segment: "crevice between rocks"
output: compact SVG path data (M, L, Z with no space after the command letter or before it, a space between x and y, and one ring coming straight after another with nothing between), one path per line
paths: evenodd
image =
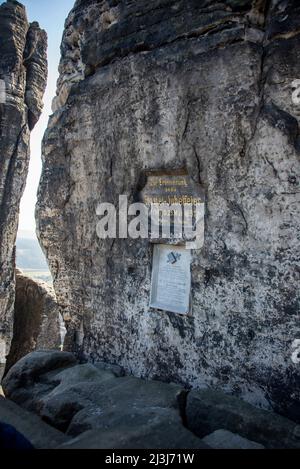
M186 412L187 404L187 399L190 391L188 390L183 390L178 396L178 401L179 411L183 426L187 429L189 430L188 425Z

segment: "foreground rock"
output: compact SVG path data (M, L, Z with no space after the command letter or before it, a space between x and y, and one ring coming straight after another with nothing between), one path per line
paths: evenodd
M216 431L211 434L206 436L203 440L207 445L214 449L264 449L264 446L252 441L246 439L237 434L232 433L226 430L221 430Z
M43 383L43 375L49 371L55 372L59 372L61 368L65 368L73 365L78 362L71 353L47 351L38 351L30 354L23 358L9 370L2 382L2 386L6 397L21 405L26 408L31 408L36 395L38 396L42 393L45 393L55 387L55 383Z
M24 189L28 170L29 158L29 141L30 133L39 118L42 108L42 99L46 84L47 72L46 50L47 46L47 37L45 32L39 28L38 23L29 24L26 15L25 9L19 2L11 0L0 4L0 151L1 155L0 166L0 361L3 362L9 351L13 330L13 313L15 274L15 243L17 231L20 200Z
M26 437L36 449L53 449L65 443L70 439L67 436L48 425L35 415L23 409L14 403L0 396L0 421L12 426L20 433Z
M3 381L3 387L6 397L33 412L53 427L67 434L71 439L61 447L80 448L201 448L208 446L234 448L300 448L300 438L299 425L280 416L254 407L238 399L213 390L188 392L180 386L156 381L147 381L129 376L122 376L121 370L109 365L78 364L71 353L45 351L31 353L13 366Z
M270 412L259 409L235 397L226 395L221 392L210 389L208 390L194 390L189 393L187 397L186 412L186 423L188 428L201 438L220 429L225 429L248 439L262 444L267 448L300 448L300 426L293 422L285 418ZM205 440L209 445L209 440Z
M69 442L71 448L165 448L203 448L208 447L183 426L180 413L181 399L184 391L180 386L156 382L148 382L132 377L122 377L121 369L101 364L96 365L88 364L78 365L70 353L45 351L43 352L33 352L13 366L3 381L5 395L27 409L34 412L52 426L72 436L81 436Z
M153 381L147 382L130 376L120 377L113 371L89 364L77 365L73 356L69 353L45 351L32 353L18 362L10 371L4 379L2 385L6 396L26 408L35 411L45 420L57 428L71 434L76 435L90 429L107 428L126 424L135 426L139 419L143 422L147 419L152 419L154 414L162 409L164 417L166 409L175 411L178 418L180 413L180 399L184 391L180 386Z
M128 449L209 449L209 445L195 436L185 428L176 413L165 409L158 411L153 410L151 419L148 414L145 419L135 414L131 415L132 421L127 422L128 415L124 415L124 420L116 425L109 426L108 428L103 427L94 431L89 431L68 442L64 443L59 449ZM133 426L133 419L137 420Z
M63 305L68 323L67 348L88 359L117 362L136 376L181 382L200 387L213 385L241 396L253 403L300 420L299 365L292 362L293 342L297 338L299 302L297 262L299 222L299 105L293 97L300 74L299 1L289 0L284 2L241 0L224 2L188 0L118 1L78 0L66 21L57 93L43 147L44 166L39 192L37 212L40 237L48 257L59 302ZM153 248L146 239L98 239L96 208L101 201L117 205L119 194L129 195L129 203L135 200L149 171L171 172L184 169L196 183L202 183L206 193L205 245L201 251L192 251L192 315L187 317L149 309Z
M14 318L13 337L10 352L7 359L6 368L6 372L18 361L24 356L34 350L49 349L59 350L62 342L61 334L60 311L53 289L44 282L34 280L17 270L16 277L16 294L14 308Z

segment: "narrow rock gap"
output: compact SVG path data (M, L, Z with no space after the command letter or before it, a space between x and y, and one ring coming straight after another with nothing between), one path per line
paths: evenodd
M187 399L190 392L189 390L185 390L181 392L178 397L178 401L180 416L181 417L183 426L188 429L186 410L187 404Z

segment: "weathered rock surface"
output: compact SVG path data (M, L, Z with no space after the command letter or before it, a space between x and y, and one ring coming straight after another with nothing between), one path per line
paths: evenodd
M165 410L153 414L153 418L144 420L140 419L134 426L128 425L125 420L123 424L109 428L98 429L95 431L90 431L86 432L74 439L61 445L58 449L123 449L207 449L211 448L207 444L196 437L184 427L175 414Z
M162 408L164 415L167 408L180 419L180 410L181 396L184 392L183 388L177 385L158 382L154 381L148 382L130 376L122 377L117 377L113 369L104 370L91 364L76 365L76 361L71 353L44 351L29 354L13 366L3 381L3 389L6 396L25 408L36 412L45 420L55 427L72 435L76 435L84 431L94 429L116 427L123 424L136 425L139 420L143 422L147 419L151 420Z
M299 336L299 270L297 266L299 259L299 128L300 108L292 98L295 80L300 78L299 1L260 1L158 0L149 2L78 0L67 20L63 39L58 90L43 147L44 168L39 193L37 212L40 239L47 254L59 303L63 305L68 326L66 348L91 360L104 360L121 365L137 376L187 383L195 387L216 386L268 409L272 408L294 419L300 419L299 366L292 361L292 343ZM168 170L186 168L193 180L204 185L206 193L205 243L202 251L193 251L192 272L192 315L185 317L149 309L152 254L152 245L146 240L98 240L96 232L98 202L118 203L119 194L128 194L130 203L135 197L141 176L148 170Z
M279 415L255 407L243 401L232 396L228 396L221 392L210 389L208 390L194 390L189 393L187 397L186 410L186 424L188 428L201 438L220 429L225 429L248 439L262 444L267 448L300 448L300 426L288 419Z
M1 84L0 121L0 149L1 153L0 164L0 361L3 362L9 350L13 329L13 311L15 276L15 242L17 231L20 200L25 186L29 161L29 142L30 132L39 118L42 108L42 99L46 84L47 72L46 50L47 46L47 37L45 32L39 28L38 23L29 24L26 16L25 7L16 1L10 0L0 5L0 80Z
M106 369L89 364L78 364L72 354L65 352L44 351L31 353L13 366L3 381L3 387L6 397L28 410L35 413L47 423L68 435L70 439L62 447L79 448L203 448L208 446L215 448L300 448L299 425L281 416L255 407L236 398L214 390L188 391L176 384L142 380L131 376L120 376L118 372L107 364Z
M11 401L0 396L0 421L10 425L27 438L36 449L53 449L66 442L71 439L69 437L48 425L35 415L23 409Z
M42 379L40 385L36 385L42 375L50 371L58 373L61 368L70 367L78 362L71 353L50 351L36 351L24 357L11 368L1 383L6 397L23 406L29 408L32 401L42 392L46 392L53 389L56 384L51 381L44 383Z
M156 382L148 382L132 377L117 377L115 367L110 370L108 365L97 367L91 364L78 365L70 353L48 352L33 352L16 364L9 372L3 381L3 388L6 396L25 408L38 414L41 418L52 426L73 436L81 436L70 441L70 447L77 448L161 448L165 447L176 448L203 448L208 447L183 426L180 413L181 397L184 391L179 385Z
M214 449L264 449L264 446L252 441L246 439L237 434L232 433L226 430L220 429L202 439L207 445Z
M60 310L52 287L43 282L34 280L27 276L17 269L16 276L16 281L14 313L13 337L6 365L6 371L24 356L35 350L52 350L50 349L59 350L62 342L61 333Z

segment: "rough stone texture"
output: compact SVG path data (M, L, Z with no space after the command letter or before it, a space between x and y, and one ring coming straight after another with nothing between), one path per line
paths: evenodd
M0 101L0 149L1 153L0 162L0 361L3 362L8 353L12 336L13 322L13 311L15 276L15 242L17 231L20 200L24 189L29 163L29 142L30 132L39 118L42 108L42 99L46 84L47 70L46 52L47 44L47 37L45 32L39 28L38 23L28 23L24 6L15 1L8 1L0 5L0 81L5 83L5 102Z
M40 386L35 386L36 381L38 381L38 377L43 375L48 372L59 372L61 368L69 367L76 364L76 360L72 354L67 352L43 351L35 351L24 357L13 366L8 372L2 382L2 386L6 397L23 406L26 408L27 401L29 402L28 408L30 408L30 404L36 397L39 393L48 391L53 389L56 384L50 381L45 383L42 382Z
M65 352L44 351L31 353L13 366L3 381L5 396L26 409L35 413L51 426L74 438L65 445L75 448L153 448L157 447L174 448L192 448L222 445L228 448L236 446L242 447L254 445L270 448L300 448L300 426L284 417L255 407L239 399L214 390L204 391L187 391L177 384L143 380L130 376L118 376L114 367L97 367L90 363L78 364L72 354ZM209 435L213 440L211 444L202 440Z
M49 350L53 349L59 350L61 346L61 337L60 310L55 297L54 291L50 286L43 282L34 280L27 276L17 269L16 276L16 281L14 313L13 337L6 365L6 372L18 361L26 355L35 350Z
M246 439L237 434L232 433L226 430L220 429L202 439L207 445L214 449L264 449L264 446L252 441Z
M171 413L168 411L158 413L154 413L151 420L148 418L139 422L139 425L129 426L125 423L119 425L112 428L104 429L105 428L86 432L76 438L65 443L57 449L60 449L137 449L209 449L209 446L183 427L175 413Z
M182 396L185 392L180 386L155 381L148 382L132 377L117 377L115 367L105 369L89 364L78 365L70 353L48 352L33 352L23 359L12 368L3 381L3 388L6 396L27 409L36 413L51 426L72 436L81 435L80 439L70 441L71 447L102 448L165 448L203 448L208 447L183 426L181 415Z
M105 362L94 362L93 366L100 370L108 370L112 372L116 377L121 377L126 375L125 371L121 366L109 364Z
M14 403L0 396L0 421L12 426L27 438L36 449L53 449L66 442L70 439L69 437L48 425L35 415L23 409Z
M300 108L292 103L293 82L300 77L299 1L232 1L188 0L122 1L78 0L67 20L63 40L58 89L43 146L44 169L40 187L37 211L40 238L48 258L59 303L63 305L68 326L66 347L89 360L106 360L120 365L137 376L187 383L194 387L215 386L268 409L272 408L300 421L299 390L300 367L291 361L293 340L300 337L298 308L299 254L299 128ZM96 235L96 207L99 202L118 203L118 194L128 194L132 201L145 170L173 169L186 167L194 181L203 183L206 193L205 243L202 251L193 251L192 274L192 313L188 318L149 309L152 246L145 240L99 240Z
M232 396L227 396L220 392L211 389L209 390L192 390L187 397L185 416L186 416L186 424L188 428L201 438L219 429L225 429L253 441L258 442L268 448L300 448L300 426L284 417L262 409L259 409L243 401Z
M91 429L116 427L120 425L137 426L139 421L143 423L147 420L152 420L162 410L164 419L168 417L165 413L167 408L172 418L172 412L181 422L180 413L181 396L184 392L181 386L154 381L148 382L132 377L117 377L113 369L101 369L91 364L76 365L76 361L71 354L63 352L59 353L47 351L48 352L33 352L16 364L3 380L3 389L6 396L27 409L37 412L42 418L53 426L74 436Z

